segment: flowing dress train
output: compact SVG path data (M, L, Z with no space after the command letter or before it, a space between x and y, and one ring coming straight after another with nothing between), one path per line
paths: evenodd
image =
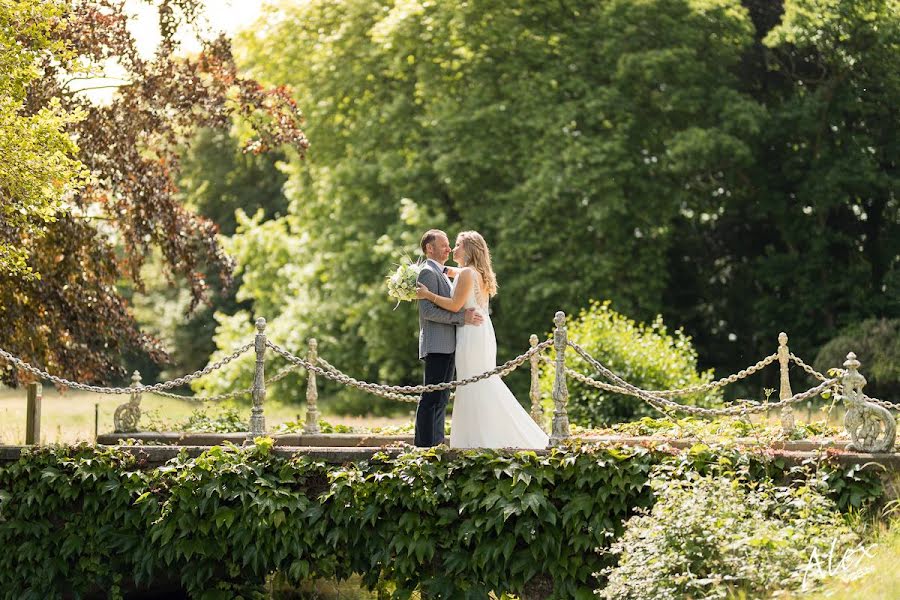
M454 448L516 448L539 449L548 446L548 436L532 419L498 375L494 375L486 379L457 388L453 407L450 446ZM477 280L464 307L476 309L484 319L481 325L464 325L457 327L455 361L457 379L465 379L496 368L496 341L494 329L487 308L487 299L480 303L477 298L479 288Z

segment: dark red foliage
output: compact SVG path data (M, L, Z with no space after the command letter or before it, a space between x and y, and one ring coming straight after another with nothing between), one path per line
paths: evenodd
M192 309L207 296L206 273L215 274L223 287L230 284L233 264L216 240L217 224L190 212L181 204L176 184L180 155L198 127L229 127L234 116L252 124L257 137L245 148L256 153L289 144L303 153L309 145L301 128L302 116L287 88L266 88L238 73L227 37L204 42L202 53L189 59L174 57L176 31L195 22L203 5L199 0L158 0L162 41L153 59L142 59L128 30L122 0L82 0L71 2L66 25L58 33L82 59L98 62L113 58L127 71L127 82L118 89L111 105L98 106L68 87L66 66L48 62L43 67L44 75L29 92L26 110L35 111L58 97L67 109L82 109L88 117L71 129L80 149L79 158L94 175L94 182L73 198L73 214L50 225L47 237L39 241L22 240L34 248L32 265L41 275L40 281L26 282L18 278L0 277L0 347L53 372L84 381L108 381L120 372L123 352L145 351L158 358L164 356L154 342L140 333L117 286L123 283L141 289L140 269L153 247L158 248L173 279L185 281L192 292ZM0 376L6 383L15 383L18 375L8 368Z

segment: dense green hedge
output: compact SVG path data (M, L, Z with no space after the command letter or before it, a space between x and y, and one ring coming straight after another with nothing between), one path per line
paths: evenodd
M39 448L0 469L0 569L2 598L53 598L65 591L81 594L140 586L178 585L201 598L235 597L263 584L267 576L277 569L293 583L314 576L342 578L359 572L371 588L392 589L396 597L407 597L417 586L439 597L485 597L488 590L564 598L590 597L599 584L594 574L609 566L610 556L595 552L621 535L624 519L654 500L647 481L653 465L668 461L687 461L691 468L728 459L702 446L677 458L655 450L571 446L538 456L534 453L456 452L439 449L390 456L382 453L362 463L332 466L300 456L289 458L271 452L271 440L264 437L248 448L214 447L195 459L181 456L156 469L122 449L85 446ZM880 489L853 471L848 479L872 495ZM782 470L783 464L770 460L753 468ZM836 470L834 481L849 480Z

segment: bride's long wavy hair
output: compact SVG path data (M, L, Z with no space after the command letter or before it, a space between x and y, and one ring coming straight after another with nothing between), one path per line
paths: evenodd
M496 295L498 287L496 277L492 268L492 263L489 249L483 237L476 231L465 231L458 234L457 241L462 244L464 254L465 266L473 268L481 275L485 292L491 297Z

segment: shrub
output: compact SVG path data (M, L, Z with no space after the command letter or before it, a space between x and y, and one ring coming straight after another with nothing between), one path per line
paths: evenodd
M663 417L658 418L644 417L637 421L616 424L607 430L592 430L604 433L617 433L625 435L646 436L660 436L680 438L690 437L702 439L714 437L721 443L733 443L745 438L751 438L761 443L784 439L784 434L780 424L776 425L768 422L755 423L744 417L721 417L710 419L688 416L679 418ZM824 420L807 423L798 423L789 437L792 441L821 437L837 438L846 435L843 429L830 425Z
M625 380L640 388L651 390L677 389L708 382L713 379L713 370L697 372L697 354L691 343L691 338L680 329L670 334L659 315L650 325L638 323L612 310L609 300L602 303L594 301L567 326L569 339L579 344L596 359ZM596 427L652 415L657 417L660 413L638 398L597 389L567 378L569 393L568 413L570 421L585 427ZM678 401L685 404L711 406L721 403L721 396L717 391L680 397ZM541 386L544 393L546 411L552 411L552 400L550 396L555 375L553 365L546 365L541 372ZM583 360L570 352L567 357L567 365L585 375L598 378L598 373Z
M172 422L162 419L159 415L159 411L153 410L143 413L140 424L143 431L165 431L200 432L232 433L249 431L249 424L237 409L232 407L222 407L210 408L203 406L196 409L183 421Z
M434 598L486 598L490 591L538 598L590 598L602 582L596 575L612 564L612 555L595 552L622 536L627 519L654 501L648 481L653 467L681 474L693 471L707 472L719 465L743 465L753 478L784 475L784 463L761 456L704 447L677 454L642 448L603 447L575 443L540 454L532 452L454 451L439 448L373 456L370 460L336 466L276 451L270 438L257 438L254 445L213 447L194 459L184 453L156 469L138 449L81 446L26 449L18 461L0 464L0 548L16 550L0 553L0 599L33 600L107 592L111 597L139 586L178 585L197 598L232 598L258 590L274 570L290 585L317 578L345 578L356 572L370 589L393 587L396 598L409 598L415 588ZM838 468L824 460L818 473L842 506L863 506L880 494L876 471ZM806 503L795 510L817 510L822 504Z
M648 506L651 498L646 482L652 465L666 456L644 449L565 447L544 455L528 452L420 450L393 456L378 453L370 461L332 466L300 456L291 458L272 451L272 439L258 438L252 447L215 446L194 459L184 454L157 468L150 468L121 448L47 447L25 452L19 461L0 466L0 547L19 550L0 554L0 598L35 600L59 597L62 592L81 595L107 590L113 595L136 583L145 586L175 579L194 597L234 597L262 586L271 572L278 570L292 585L313 577L345 578L356 572L371 589L390 581L400 599L418 588L437 598L486 597L491 589L499 594L541 591L541 597L589 598L598 584L592 575L606 565L593 548L607 546L637 506Z
M796 487L778 487L769 479L747 482L726 476L690 471L681 479L653 479L657 500L650 512L632 517L626 524L624 535L611 546L609 553L620 556L619 564L604 571L609 578L607 586L598 592L601 597L616 600L654 598L659 600L688 598L703 599L725 599L738 590L746 592L749 597L767 597L773 590L790 590L808 586L824 575L823 571L808 568L816 558L839 556L860 541L825 492L824 482L814 478Z

